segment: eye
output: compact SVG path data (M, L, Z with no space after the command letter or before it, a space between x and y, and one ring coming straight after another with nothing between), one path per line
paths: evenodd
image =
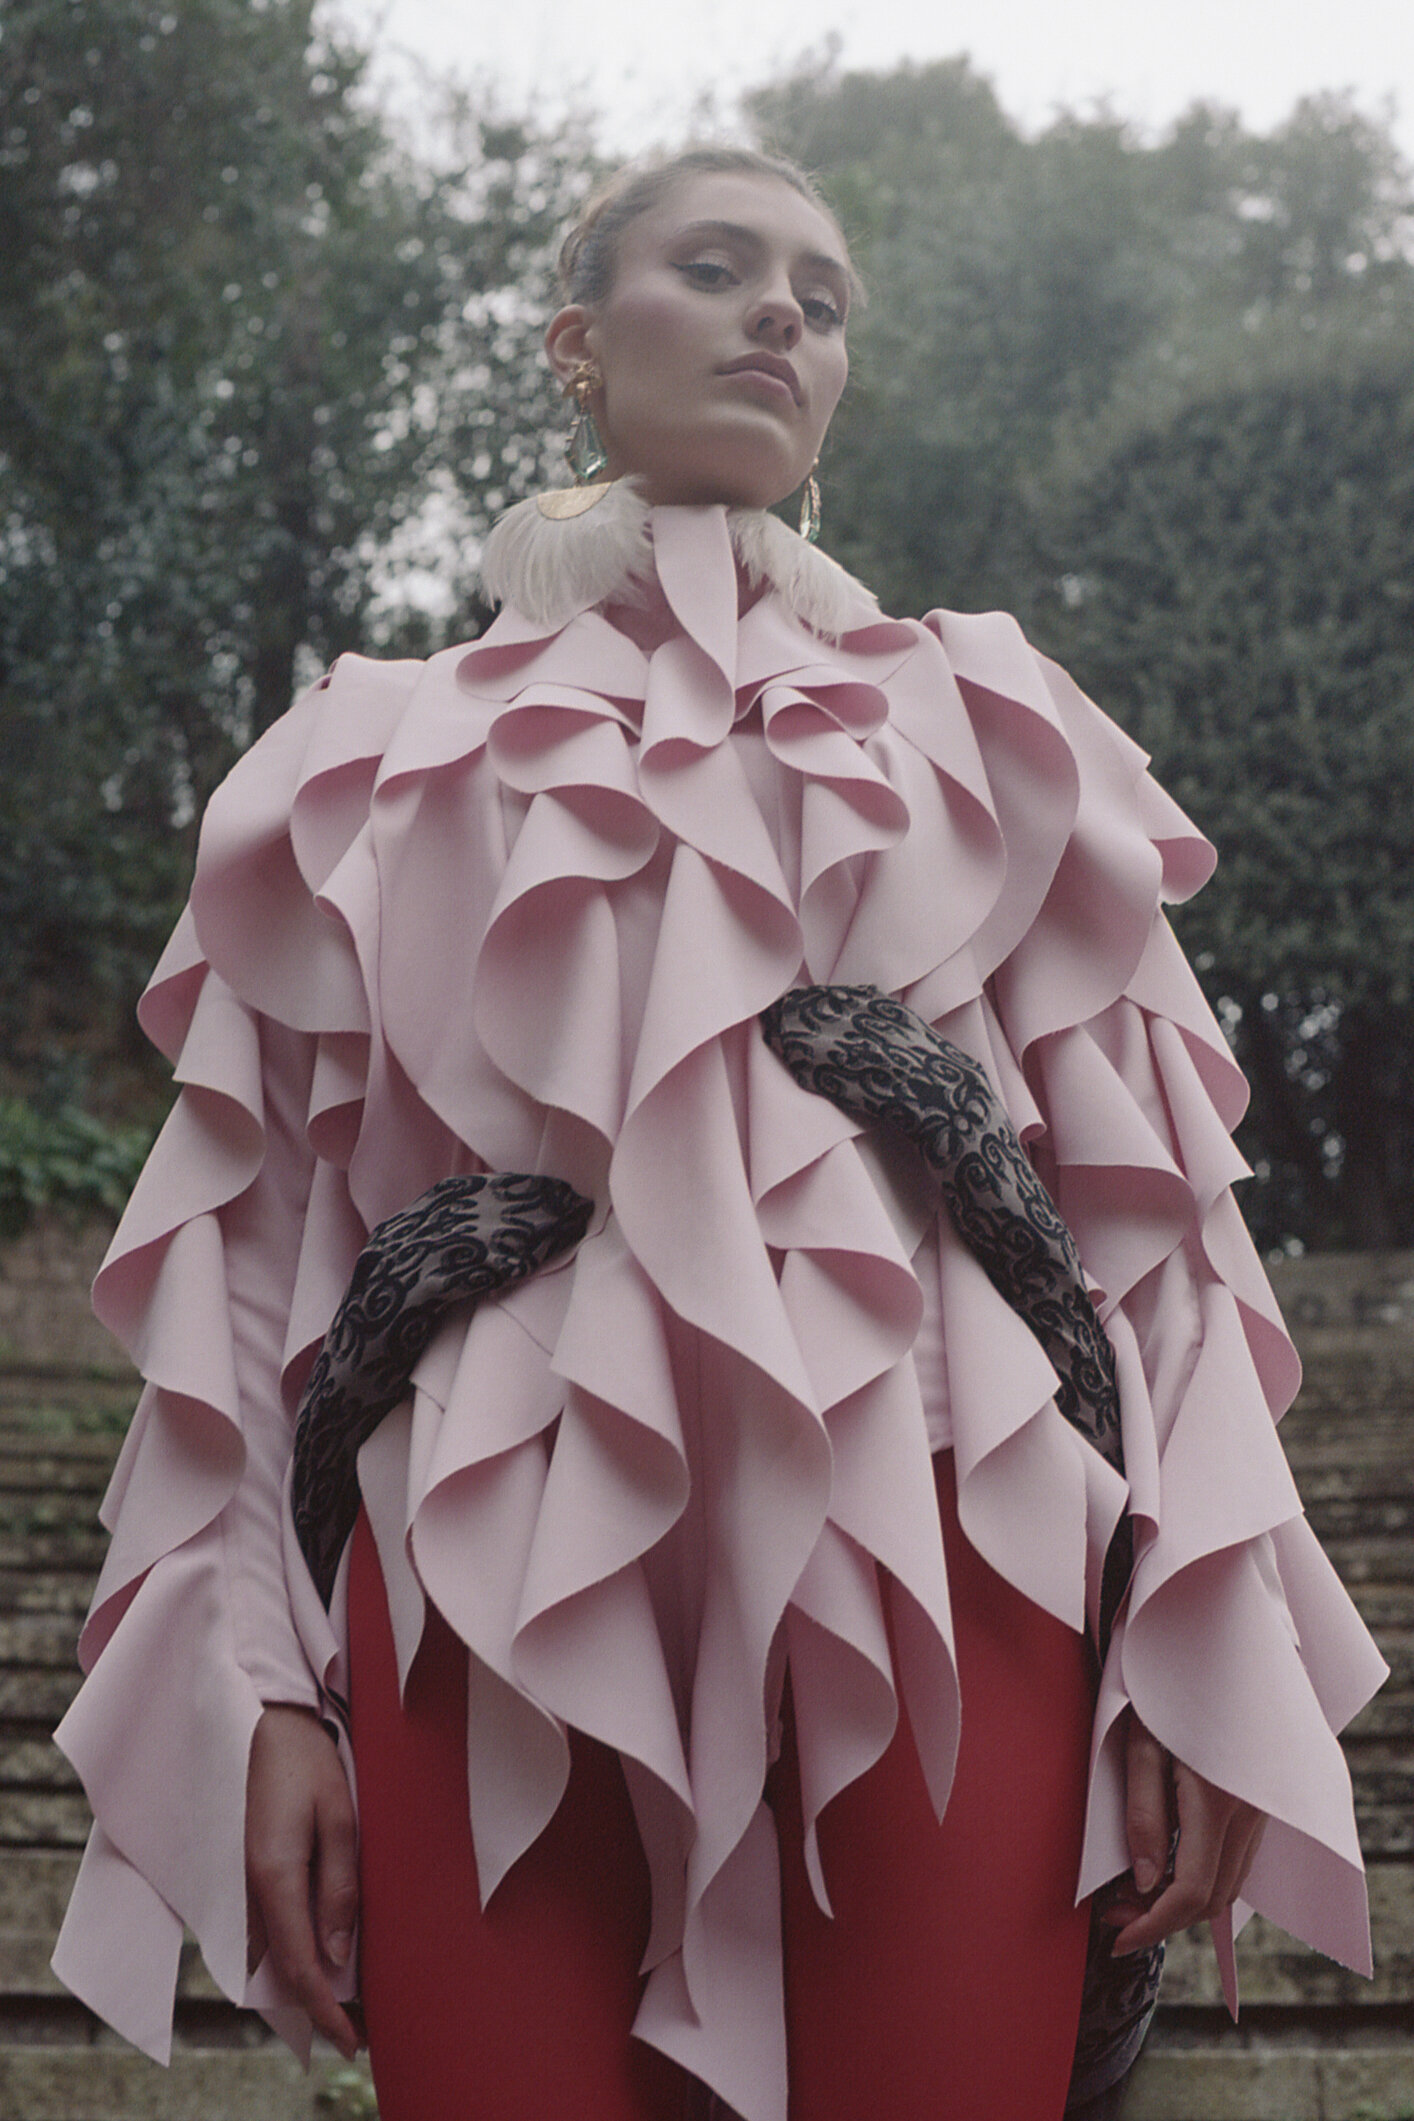
M846 320L842 306L831 297L824 295L809 295L801 298L801 308L808 321L818 329L831 330L842 328Z
M731 267L721 261L709 259L694 259L678 262L675 268L694 285L706 291L716 291L736 284L736 276Z

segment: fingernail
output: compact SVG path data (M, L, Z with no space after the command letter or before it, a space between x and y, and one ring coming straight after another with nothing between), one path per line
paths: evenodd
M1135 1861L1133 1865L1133 1874L1136 1886L1141 1893L1148 1893L1157 1882L1158 1874L1157 1864L1145 1857Z
M342 1930L332 1934L328 1941L328 1955L333 1964L341 1968L348 1962L352 1944L352 1931Z

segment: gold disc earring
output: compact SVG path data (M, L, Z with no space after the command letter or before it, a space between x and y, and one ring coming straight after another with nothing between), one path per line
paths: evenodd
M577 408L576 419L566 446L566 456L577 485L586 485L598 480L608 465L608 456L588 402L594 392L603 387L603 374L591 359L580 361L564 386L563 395L573 400Z
M822 517L822 505L820 489L815 475L819 461L817 457L809 473L803 490L798 528L801 538L812 545L818 541Z

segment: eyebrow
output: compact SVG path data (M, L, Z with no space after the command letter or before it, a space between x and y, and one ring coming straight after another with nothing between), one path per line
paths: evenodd
M674 241L683 241L708 235L722 236L744 244L758 251L764 249L765 244L758 231L746 225L720 219L704 219L684 225L677 233ZM853 290L854 277L849 268L838 258L829 253L809 251L801 254L801 262L813 269L830 273L838 278L846 290Z

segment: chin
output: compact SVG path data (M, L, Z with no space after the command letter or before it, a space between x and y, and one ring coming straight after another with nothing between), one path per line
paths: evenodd
M734 435L730 447L704 438L696 449L685 451L678 435L672 448L648 461L624 461L623 473L634 477L640 492L655 505L722 505L732 508L767 509L782 501L802 485L809 472L809 463L798 469L793 450L790 454L764 446L759 436L745 443Z

